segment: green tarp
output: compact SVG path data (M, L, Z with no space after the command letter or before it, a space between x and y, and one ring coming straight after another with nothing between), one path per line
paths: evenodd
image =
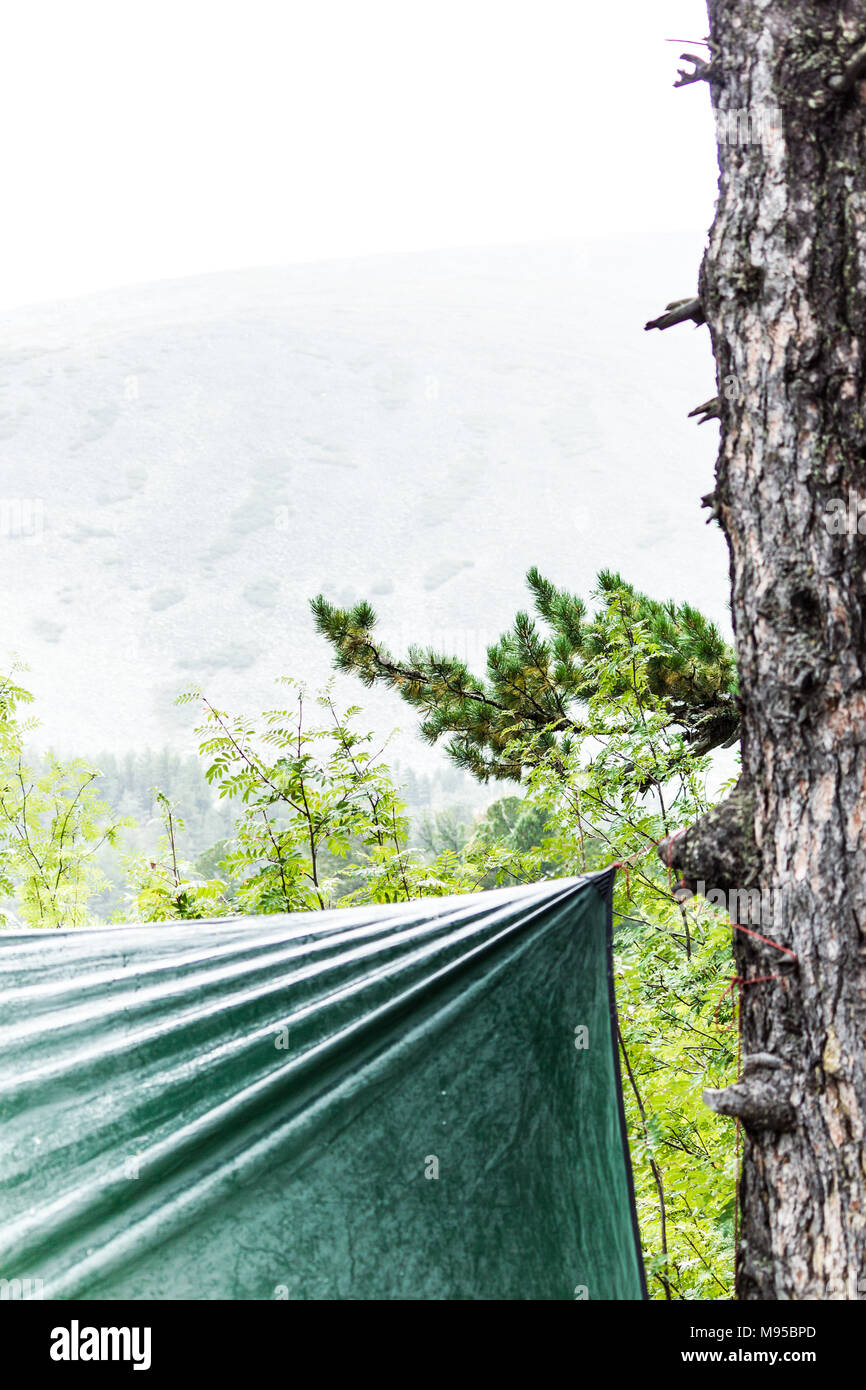
M591 877L391 906L280 916L78 930L0 933L0 1279L29 1281L47 1299L641 1299L645 1294L620 1088L611 964L611 871Z

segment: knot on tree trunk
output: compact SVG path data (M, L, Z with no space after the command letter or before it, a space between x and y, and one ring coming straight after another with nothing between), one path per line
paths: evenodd
M781 1132L793 1128L796 1113L792 1098L792 1073L785 1063L772 1054L758 1053L745 1057L742 1077L731 1086L721 1090L704 1090L703 1101L714 1112L738 1119L748 1128Z
M678 873L690 892L694 895L699 881L708 888L719 889L726 893L748 887L757 880L759 867L758 855L754 840L754 822L753 799L741 780L728 798L688 829L668 837L660 842L658 852L663 862Z

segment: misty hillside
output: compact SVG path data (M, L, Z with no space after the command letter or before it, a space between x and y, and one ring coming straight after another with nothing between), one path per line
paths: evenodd
M700 244L455 251L225 274L135 288L8 316L1 331L0 492L3 502L4 648L26 660L45 740L71 753L170 743L189 750L190 711L172 706L179 690L200 684L216 704L253 710L274 702L273 677L290 673L315 685L329 675L330 653L313 629L306 601L319 590L340 602L368 596L380 612L382 637L395 647L420 639L473 658L524 603L523 574L536 563L557 582L587 593L596 569L610 565L660 597L688 598L725 623L727 553L698 500L711 487L717 428L685 421L687 411L714 391L708 341L689 327L645 335L641 325L669 300L693 290ZM408 710L383 692L365 692L344 677L339 688L365 705L379 730L413 726Z

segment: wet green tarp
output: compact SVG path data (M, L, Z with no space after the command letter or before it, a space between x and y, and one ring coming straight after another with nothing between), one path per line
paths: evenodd
M399 905L297 915L68 931L0 933L0 1279L41 1280L45 1299L640 1299L645 1294L622 1109L612 988L610 872L592 877Z

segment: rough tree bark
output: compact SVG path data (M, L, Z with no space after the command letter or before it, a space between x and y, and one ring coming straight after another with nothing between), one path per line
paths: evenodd
M744 1137L736 1288L739 1299L841 1299L866 1294L866 675L866 538L856 527L856 498L866 499L866 11L863 0L708 0L713 46L687 79L707 82L717 115L720 186L717 213L700 277L700 298L717 362L721 440L714 510L728 540L741 698L743 773L735 798L662 851L693 885L775 889L773 917L759 929L796 953L796 961L741 933L734 933L739 974L746 978L781 976L741 989L742 1074L734 1088L705 1096L714 1109L741 1117Z

